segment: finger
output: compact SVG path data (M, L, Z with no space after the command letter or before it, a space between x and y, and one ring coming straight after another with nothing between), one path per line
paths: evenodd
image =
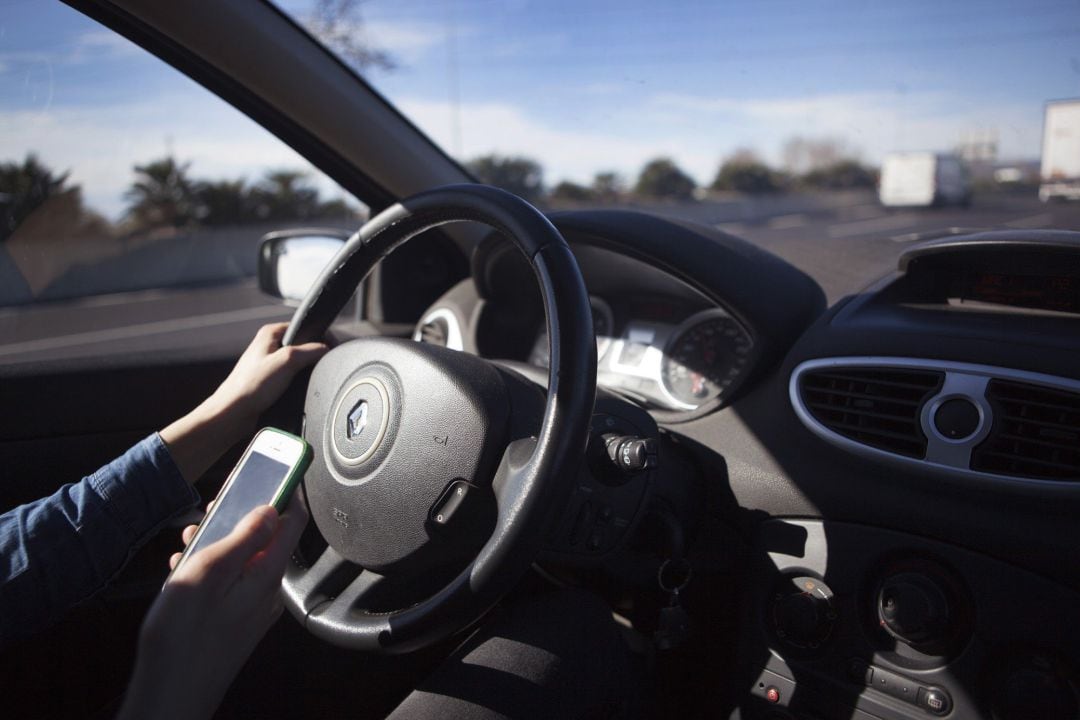
M182 531L181 538L185 546L189 545L198 529L198 526L194 525L188 525Z
M271 506L260 506L248 513L226 537L214 543L196 555L206 572L228 578L232 578L241 573L251 557L264 548L274 539L279 523L276 511Z
M256 353L260 355L267 355L272 353L276 350L281 347L281 340L287 327L287 323L274 323L261 326L248 346L248 351Z
M281 322L264 325L259 332L265 331L267 340L271 342L274 347L280 347L282 339L288 327L289 322Z
M285 356L285 366L293 372L313 364L327 352L329 348L325 343L312 342L283 349Z
M172 554L169 559L169 569L174 571L182 556L182 553L178 552Z
M309 520L309 513L300 493L295 493L286 511L280 516L277 532L273 540L258 557L253 559L248 569L253 579L258 579L258 584L263 587L269 586L275 587L279 584L287 564Z

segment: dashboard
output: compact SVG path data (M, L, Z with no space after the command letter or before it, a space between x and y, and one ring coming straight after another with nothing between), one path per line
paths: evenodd
M737 720L969 718L1080 718L1080 635L1073 620L1080 608L1080 325L1080 234L1057 232L988 233L925 243L904 252L897 270L826 310L820 287L784 262L721 232L632 213L612 211L558 214L552 218L576 255L589 292L597 346L599 391L585 471L545 560L590 568L585 576L655 594L657 551L641 552L642 537L690 544L696 571L716 584L688 586L703 644L716 698L698 688L716 716ZM494 234L474 251L471 277L436 301L413 337L456 338L464 351L510 361L541 383L548 363L548 336L528 262ZM641 449L638 475L610 470L623 447Z

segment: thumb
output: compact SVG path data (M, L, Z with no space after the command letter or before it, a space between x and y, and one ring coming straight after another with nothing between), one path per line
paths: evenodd
M244 570L246 564L256 553L265 548L274 537L278 524L278 514L271 506L259 506L247 514L227 536L209 546L197 555L205 565L207 574L228 578L238 575Z

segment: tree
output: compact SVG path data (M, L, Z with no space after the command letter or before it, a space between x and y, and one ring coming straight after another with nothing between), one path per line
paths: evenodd
M134 168L137 179L125 194L125 198L130 203L127 214L140 228L169 227L183 227L197 220L197 200L195 194L195 185L186 174L191 163L180 164L170 156Z
M320 219L331 220L338 220L348 222L355 222L359 220L359 214L356 207L352 206L344 199L339 198L319 203L316 209L316 217Z
M256 215L261 219L273 221L286 221L310 219L316 215L319 203L317 190L309 184L306 174L298 171L288 170L280 170L267 173L263 181L252 190L251 195Z
M543 170L539 163L530 158L519 156L505 157L493 154L473 159L466 164L467 169L481 182L501 188L531 202L536 201L543 191Z
M66 188L65 184L69 173L58 175L41 163L34 154L29 153L21 164L17 162L0 163L0 241L7 239L23 221L52 197L65 193L78 193L78 188Z
M646 164L639 175L635 188L635 194L646 197L687 200L691 198L696 187L696 183L669 158L657 158Z
M588 202L594 200L595 196L593 190L588 187L569 181L564 180L557 184L552 190L550 194L551 199L560 201L579 202Z
M612 171L598 172L593 179L592 188L594 194L599 200L607 202L612 202L618 199L625 191L625 184L621 176Z
M198 206L197 215L202 224L210 226L221 225L240 225L256 218L255 205L244 180L239 179L234 181L226 180L197 182L195 193Z
M305 24L310 32L328 47L362 74L372 69L390 71L396 68L397 64L394 58L387 52L371 45L366 42L359 0L316 0L312 13Z
M847 189L866 188L871 189L876 186L877 176L874 170L863 165L854 159L839 161L828 166L812 170L801 177L801 181L805 186L822 189Z
M753 194L773 192L779 189L779 183L774 173L752 150L741 149L736 151L722 163L712 184L710 189L724 191L733 191Z

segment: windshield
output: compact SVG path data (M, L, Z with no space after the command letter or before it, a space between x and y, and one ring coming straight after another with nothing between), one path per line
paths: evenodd
M1080 104L1051 102L1080 96L1080 6L1071 0L869 3L852 0L812 3L777 0L758 2L493 2L489 0L284 0L279 4L350 64L428 135L481 179L507 188L549 208L608 205L633 206L718 226L778 253L816 277L833 301L893 267L905 244L955 227L1076 228L1077 208L1048 202L1080 191L1068 182L1080 176Z

